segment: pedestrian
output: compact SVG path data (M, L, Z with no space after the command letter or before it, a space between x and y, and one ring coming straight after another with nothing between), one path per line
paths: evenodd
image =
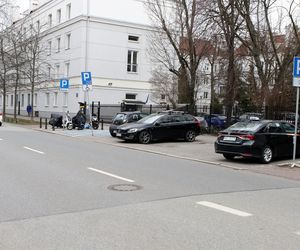
M27 110L26 108L28 115L29 117L32 111L32 109L31 105L27 105Z

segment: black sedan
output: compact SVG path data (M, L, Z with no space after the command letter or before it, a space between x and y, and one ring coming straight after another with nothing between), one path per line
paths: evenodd
M296 128L290 123L282 121L273 121L263 120L261 121L251 121L239 122L220 132L215 143L215 153L221 153L227 159L232 159L236 156L240 156L252 158L258 158L263 163L270 163L274 157L290 157L293 153L293 136ZM300 154L300 140L298 137L297 144L297 154Z
M190 142L194 141L196 136L200 133L200 122L191 115L178 113L168 112L164 113L164 112L150 115L134 123L130 124L125 124L118 127L117 136L118 137L125 140L135 140L141 143L146 144L153 140L172 139L177 139L181 138L185 140Z

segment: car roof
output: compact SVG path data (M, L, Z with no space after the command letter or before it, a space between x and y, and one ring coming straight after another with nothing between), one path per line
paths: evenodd
M125 111L123 112L119 112L116 114L126 114L124 115L133 114L138 114L142 112L138 111Z

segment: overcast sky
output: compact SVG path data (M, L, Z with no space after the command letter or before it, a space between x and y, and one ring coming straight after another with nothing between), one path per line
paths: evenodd
M16 5L20 6L20 11L22 12L28 9L29 7L29 0L15 0Z

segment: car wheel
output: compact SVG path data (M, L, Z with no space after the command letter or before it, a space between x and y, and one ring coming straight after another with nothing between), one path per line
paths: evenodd
M187 142L191 142L195 141L196 135L196 134L194 130L190 130L186 132L185 139Z
M140 143L145 144L146 144L150 143L151 139L151 134L147 131L142 131L139 135L138 139Z
M116 137L116 134L110 131L110 135L113 137Z
M271 147L269 146L265 146L262 151L262 153L260 161L263 163L270 163L272 160L273 156L273 152Z
M73 128L73 124L69 123L68 122L67 127L68 130L72 130Z
M230 160L234 159L235 155L229 154L224 153L223 155L225 159Z

